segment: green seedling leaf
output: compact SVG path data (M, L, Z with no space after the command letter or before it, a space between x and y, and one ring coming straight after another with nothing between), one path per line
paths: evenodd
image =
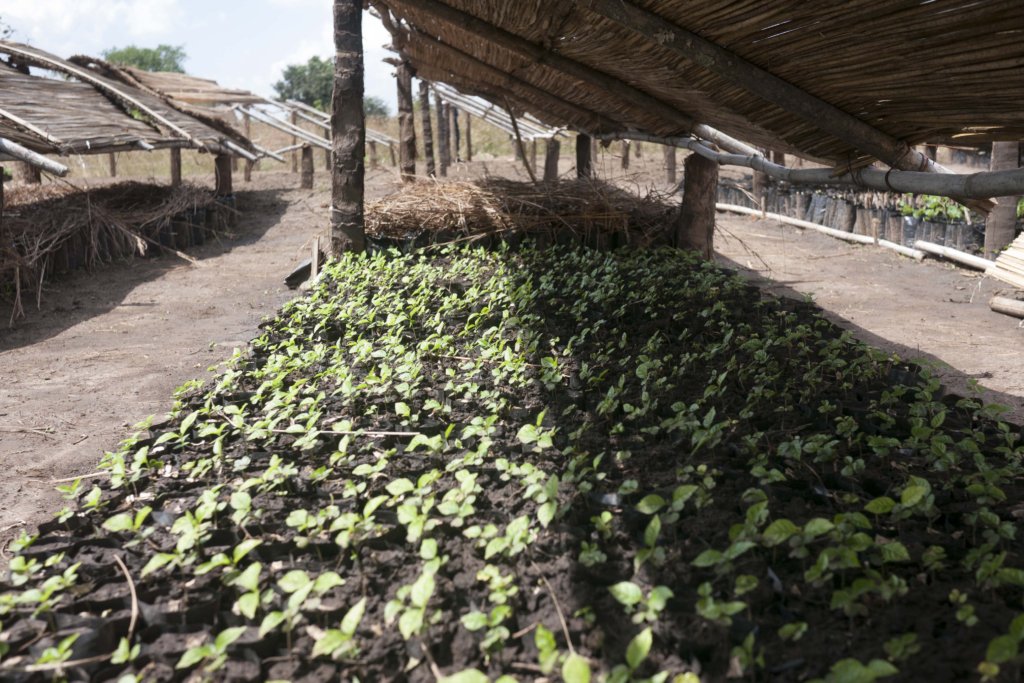
M712 549L708 549L701 553L692 563L695 567L711 567L720 564L724 558L723 554L719 551Z
M646 628L631 640L626 649L626 660L627 664L631 670L636 670L647 657L653 642L653 635L650 628Z
M815 538L828 532L835 528L835 525L830 521L823 518L814 518L808 522L804 527L804 534L811 538Z
M763 532L763 536L764 544L768 547L773 547L785 542L794 535L799 533L801 529L788 519L778 519L770 524Z
M246 626L240 626L225 629L216 636L214 643L214 648L217 653L224 653L230 645L236 641L246 630Z
M872 514L879 515L884 515L890 513L894 508L896 504L894 500L886 496L882 496L871 501L865 506L864 510Z
M487 675L476 669L467 669L451 675L440 678L438 683L490 683Z
M280 611L274 611L267 614L262 621L260 626L259 633L261 638L278 627L282 623L286 620L286 615Z
M650 521L645 529L644 536L644 542L647 547L652 547L656 544L658 536L660 535L662 524L659 516L655 515Z
M402 477L391 482L385 487L389 494L394 497L400 496L412 491L415 490L415 485L408 479Z
M643 598L643 593L641 588L632 582L624 581L611 586L609 590L618 602L628 607L634 606L640 603Z
M808 623L802 622L792 622L784 625L778 629L778 634L781 639L785 641L791 640L795 642L801 639L808 629Z
M665 504L665 500L659 495L655 494L651 494L644 497L637 505L637 510L644 514L654 514L660 510Z
M306 572L302 570L291 570L284 575L278 582L278 586L287 593L294 593L300 589L310 584L311 580Z
M247 591L255 591L259 585L259 579L262 565L258 561L251 564L236 577L227 585L233 585Z
M395 411L396 415L403 417L411 417L411 410L407 403L401 402L396 402L394 406Z
M251 551L262 543L262 540L258 539L247 539L238 544L233 550L232 555L232 564L237 565L239 561L245 557Z
M177 559L178 555L167 553L158 553L152 557L142 569L141 576L144 577L153 572L156 571Z
M550 523L554 518L557 511L557 504L553 501L549 501L538 507L537 516L543 528L547 528Z
M462 624L467 630L476 631L486 628L488 625L488 618L485 613L478 611L474 611L462 616L460 620Z
M571 653L565 660L562 666L561 671L562 677L565 683L590 683L591 677L591 669L588 660L581 656L575 653Z
M354 635L364 615L367 602L367 598L363 597L353 606L346 613L341 622L341 631L345 634L350 635Z
M201 645L185 651L175 666L176 669L180 669L189 668L197 664L213 654L213 648L209 645Z
M883 562L887 563L894 562L906 562L911 560L909 553L903 544L897 541L893 541L880 546L880 550Z
M340 586L345 584L345 580L335 572L329 571L318 576L313 585L313 591L318 595L322 595L332 588Z
M989 642L986 652L986 661L996 664L1002 664L1012 660L1018 656L1019 652L1019 643L1018 639L1009 634L1004 634L993 639Z
M900 502L905 507L912 507L922 500L929 491L926 487L918 485L912 485L905 488L901 494Z

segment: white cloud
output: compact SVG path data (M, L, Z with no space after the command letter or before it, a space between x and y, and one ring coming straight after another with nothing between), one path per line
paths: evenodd
M32 42L50 50L54 43L80 42L83 35L95 40L109 35L122 42L151 37L163 33L174 26L181 16L179 0L35 0L28 2L24 0L0 0L0 17L16 31L15 38Z

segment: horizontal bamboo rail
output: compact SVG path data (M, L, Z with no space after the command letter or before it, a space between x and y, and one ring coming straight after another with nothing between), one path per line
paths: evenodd
M948 247L921 240L914 242L914 247L930 254L948 259L978 270L985 271L995 262Z
M69 171L68 167L63 165L18 144L4 138L0 138L0 154L6 155L27 163L33 166L41 169L49 173L62 177L67 175Z

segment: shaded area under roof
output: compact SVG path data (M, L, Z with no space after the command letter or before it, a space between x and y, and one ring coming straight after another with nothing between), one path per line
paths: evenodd
M708 61L686 36L694 34L733 55L735 61L753 65L888 136L909 143L955 141L963 143L1024 139L1024 5L1018 0L886 0L850 0L825 6L797 0L769 3L718 0L696 3L679 0L520 0L375 0L376 7L392 11L400 34L395 43L422 77L497 97L507 96L546 122L594 133L637 131L668 137L689 134L693 123L705 123L756 145L842 165L870 159L848 136L832 135L822 121L798 114L795 107L775 105ZM531 46L525 53L438 12L437 5L463 13ZM678 29L643 33L612 17L615 5L641 11ZM619 82L637 95L632 98L560 68L552 54Z

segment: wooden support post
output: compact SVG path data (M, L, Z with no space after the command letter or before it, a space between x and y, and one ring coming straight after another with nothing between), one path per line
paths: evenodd
M301 147L301 171L300 188L305 189L312 189L314 185L314 157L312 145L306 144Z
M629 169L630 161L630 141L626 140L622 140L622 151L621 166L623 170Z
M465 140L466 156L465 158L466 162L472 162L473 151L472 146L472 128L471 124L472 116L467 112L465 112Z
M170 148L170 183L171 187L177 187L181 185L182 179L182 168L181 149L177 147Z
M538 147L538 143L536 138L531 139L530 160L530 164L531 168L535 170L537 169Z
M512 125L515 139L515 146L519 153L519 157L522 161L531 180L535 184L537 184L537 178L534 170L534 166L526 159L526 153L518 124L517 119L513 110L508 104L506 99L506 109Z
M576 137L576 164L577 178L589 178L593 176L592 159L592 140L589 135L582 133L578 133Z
M419 96L421 112L423 137L424 153L426 168L425 170L427 177L434 177L436 173L434 154L433 134L430 109L429 86L427 82L421 80L419 84Z
M108 154L109 174L111 178L117 178L117 161L115 153L112 152Z
M233 172L238 172L238 157L233 155L230 158L230 165Z
M332 154L331 150L326 149L323 150L324 154L324 169L329 172L332 167Z
M461 160L460 153L460 134L458 118L458 109L453 105L448 104L446 108L448 115L449 125L450 161L451 165Z
M364 76L362 29L362 0L333 0L335 56L331 122L331 136L333 148L332 171L332 202L330 220L329 253L335 257L346 251L365 252L366 244L364 218L364 185L365 123L363 110Z
M438 139L439 169L439 175L446 178L450 162L448 135L448 126L446 114L446 106L443 102L440 96L435 93L435 106L437 119Z
M292 165L292 173L298 173L299 169L299 159L300 153L298 147L291 153ZM298 117L297 112L293 110L290 115L290 122L292 126L298 126ZM298 137L293 134L291 141L291 146L296 146L298 145Z
M390 163L392 167L397 167L398 163L396 158L396 154L395 147L394 143L389 143L388 146L390 158Z
M664 159L666 172L667 182L670 185L675 185L677 181L676 148L673 146L664 146Z
M377 143L374 141L368 141L368 143L370 150L369 156L370 166L371 169L376 169L379 165L379 161L377 147Z
M545 182L553 182L558 180L559 173L560 141L553 137L546 139L546 148L544 172L543 178Z
M233 195L232 172L232 156L224 153L220 153L215 156L215 196L221 197Z
M1020 196L1004 196L997 199L998 203L989 214L985 222L984 251L986 258L995 258L997 254L1015 239L1016 208ZM1016 142L993 142L991 163L990 170L995 171L1011 170L1018 168L1020 143Z
M16 162L14 165L14 178L25 184L41 184L41 172L38 167L26 162Z
M416 143L412 96L412 71L408 61L404 59L398 64L396 76L398 112L400 130L399 137L399 152L400 176L403 182L414 182L416 175Z
M243 110L242 110L244 134L247 139L251 140L251 118L249 114ZM251 182L253 169L255 162L246 160L244 167L244 182Z
M637 142L633 145L634 149L634 157L638 159L642 159L642 151L643 143Z
M713 251L713 234L715 223L716 199L718 180L718 164L694 153L686 158L684 166L684 186L682 206L675 225L677 247L695 251L707 260L711 259Z
M755 207L764 213L766 210L766 193L768 182L768 176L764 173L754 169L752 180L752 192L754 199ZM685 169L684 171L684 180L685 178Z

